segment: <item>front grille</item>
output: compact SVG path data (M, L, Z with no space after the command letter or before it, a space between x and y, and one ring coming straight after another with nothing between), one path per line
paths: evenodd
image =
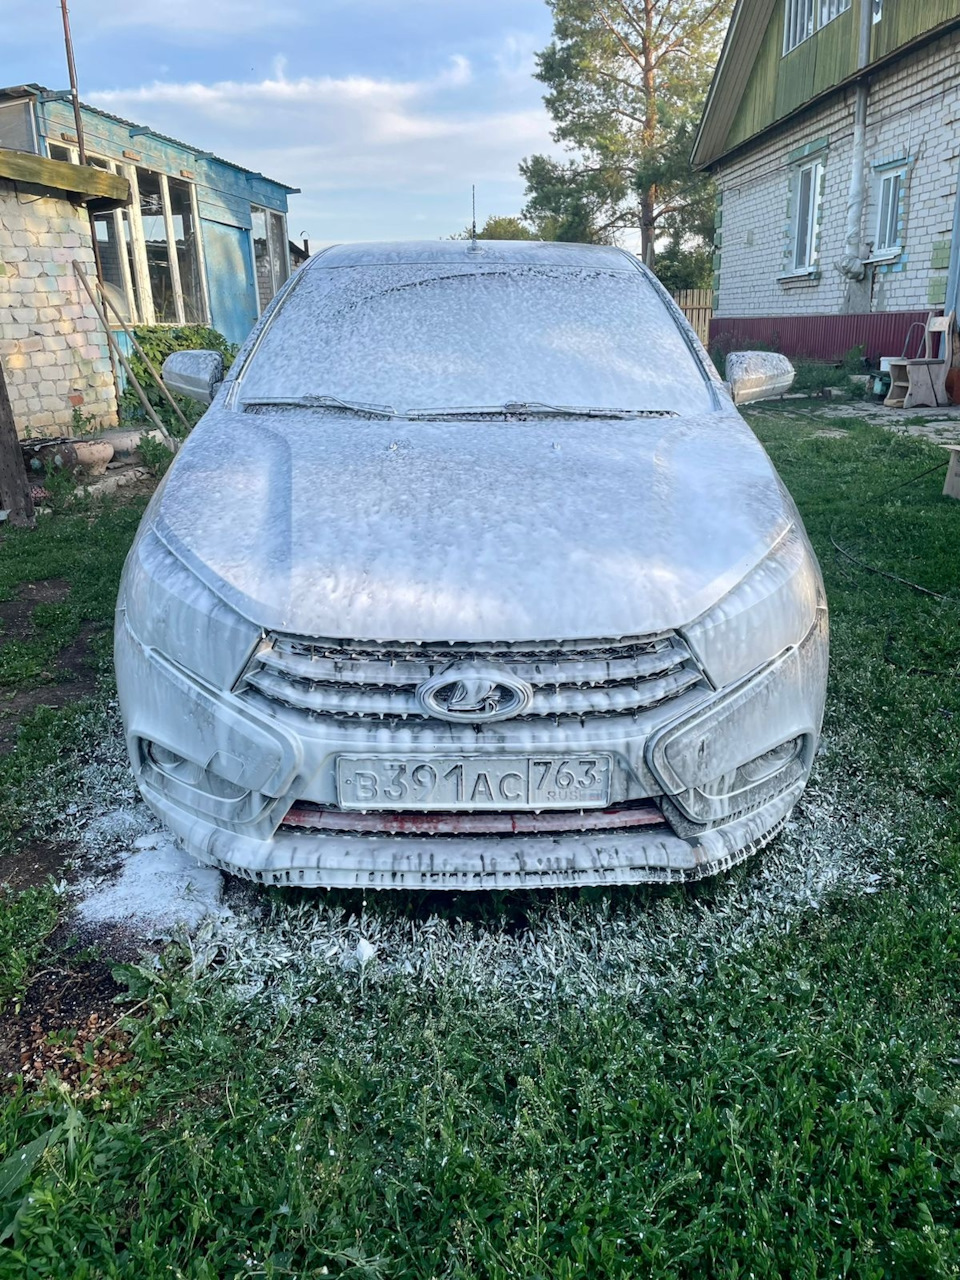
M709 687L681 636L670 633L658 637L607 641L499 644L412 644L307 640L281 635L269 636L255 655L238 685L238 692L317 716L356 717L384 720L430 719L415 695L419 685L455 664L475 662L502 669L532 686L533 700L519 719L578 717L632 713L653 708L697 687Z
M547 812L391 812L385 811L345 812L329 807L306 803L295 804L285 816L281 828L300 828L341 835L450 836L584 833L588 831L607 832L666 825L661 810L651 800L623 804L599 811L563 810Z

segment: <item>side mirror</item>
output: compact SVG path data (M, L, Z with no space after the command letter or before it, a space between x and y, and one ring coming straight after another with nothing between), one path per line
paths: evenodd
M204 405L211 403L224 376L223 357L219 352L208 350L173 351L165 360L162 367L162 379L168 390L195 400Z
M780 353L748 351L744 352L731 352L726 359L726 376L734 403L738 405L775 397L783 394L791 388L795 378L795 369L789 360Z

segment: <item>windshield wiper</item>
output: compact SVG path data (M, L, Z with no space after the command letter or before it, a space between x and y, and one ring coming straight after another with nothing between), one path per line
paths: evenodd
M396 416L396 411L392 406L348 401L332 395L308 395L300 397L260 397L244 402L244 408L274 407L307 408L333 408L366 417L391 418Z
M664 409L651 410L553 405L541 402L510 401L501 405L468 407L460 406L447 409L428 409L408 412L403 416L417 420L464 417L465 418L513 415L548 417L561 417L619 419L657 417L677 417L676 411Z

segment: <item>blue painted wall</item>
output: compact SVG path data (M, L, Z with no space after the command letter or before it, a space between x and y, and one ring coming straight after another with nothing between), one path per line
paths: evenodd
M91 153L189 180L196 186L211 324L232 342L241 343L257 319L258 307L255 270L251 237L251 204L286 214L290 188L180 142L171 140L85 106L82 111L86 148ZM76 134L72 105L66 95L46 95L37 101L37 128L46 145L70 145Z

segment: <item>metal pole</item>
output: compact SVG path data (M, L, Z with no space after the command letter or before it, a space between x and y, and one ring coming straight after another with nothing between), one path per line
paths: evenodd
M76 70L68 9L67 0L61 0L61 8L69 76L78 142L79 162L82 166L86 164L86 155L83 128L78 91Z

